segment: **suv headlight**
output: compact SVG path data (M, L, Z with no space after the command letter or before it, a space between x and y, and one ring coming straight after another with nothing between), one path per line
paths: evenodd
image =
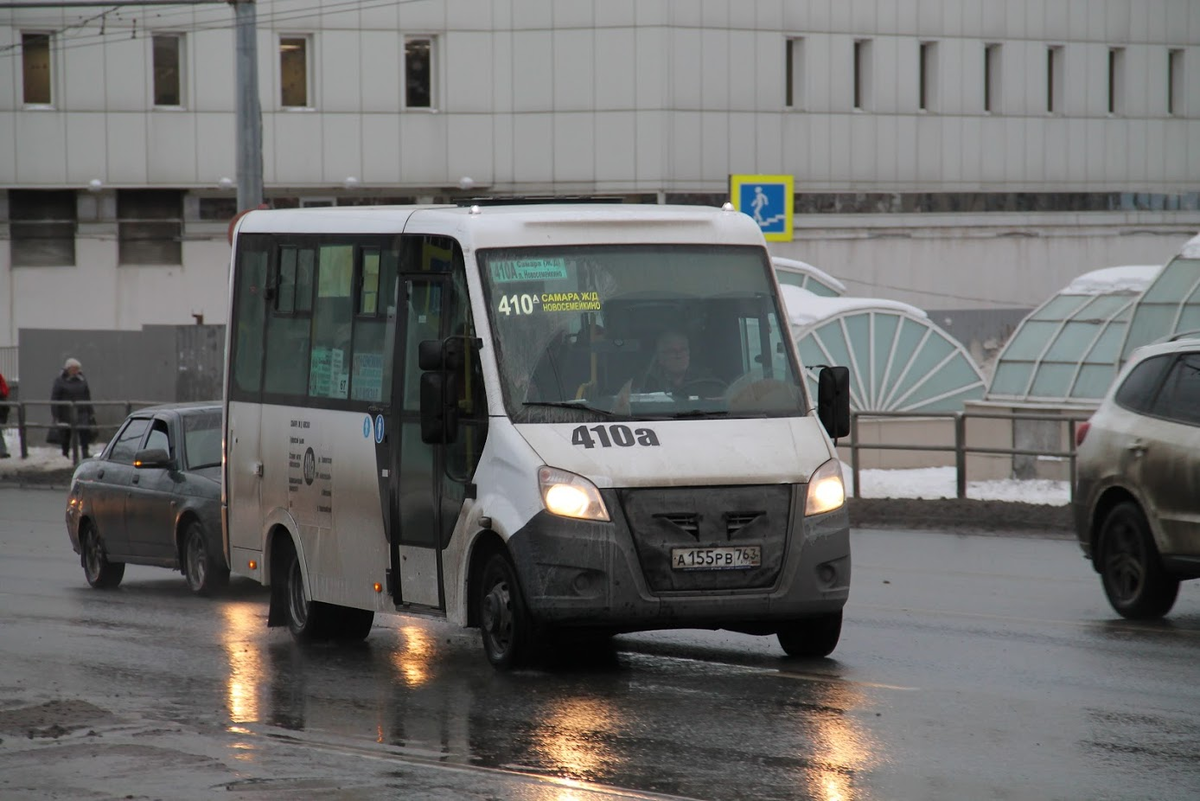
M823 463L810 477L807 486L805 509L805 516L826 513L840 508L845 503L845 492L840 461L835 458Z
M544 466L538 470L538 478L543 504L546 510L555 515L571 518L601 521L610 521L609 514L596 486L586 478L561 469Z

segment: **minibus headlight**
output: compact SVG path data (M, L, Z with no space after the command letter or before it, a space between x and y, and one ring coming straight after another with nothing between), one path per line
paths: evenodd
M842 477L840 460L832 459L823 464L812 474L807 485L807 494L805 508L805 515L814 515L829 512L839 508L845 503L845 491Z
M564 470L548 467L540 467L538 475L543 504L546 510L555 515L572 518L602 521L610 521L606 507L596 486L586 478Z

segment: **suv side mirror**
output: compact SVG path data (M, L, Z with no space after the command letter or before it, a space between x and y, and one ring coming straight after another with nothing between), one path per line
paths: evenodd
M850 434L850 408L849 369L843 366L823 367L818 374L818 398L817 409L819 418L831 438L835 440Z
M143 469L152 468L174 468L174 463L167 451L163 449L144 449L139 451L135 454L133 463L135 468Z

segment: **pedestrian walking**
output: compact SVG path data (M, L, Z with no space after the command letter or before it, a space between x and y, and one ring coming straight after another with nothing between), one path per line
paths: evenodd
M76 403L74 419L72 419L71 407L66 405L51 405L55 425L49 430L48 439L51 443L58 442L61 446L64 457L71 457L72 435L77 436L83 458L89 458L89 447L96 427L96 423L89 385L82 371L81 363L76 358L68 358L60 375L54 380L50 401L72 401Z

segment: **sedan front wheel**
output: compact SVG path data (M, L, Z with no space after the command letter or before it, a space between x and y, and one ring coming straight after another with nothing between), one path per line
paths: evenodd
M125 564L121 562L109 562L103 541L94 525L86 522L82 527L80 533L82 565L89 585L98 589L111 589L119 586L125 571Z
M184 560L183 571L190 590L199 596L209 596L220 586L224 585L228 579L229 572L220 553L209 547L203 526L194 519L187 526L184 537Z

